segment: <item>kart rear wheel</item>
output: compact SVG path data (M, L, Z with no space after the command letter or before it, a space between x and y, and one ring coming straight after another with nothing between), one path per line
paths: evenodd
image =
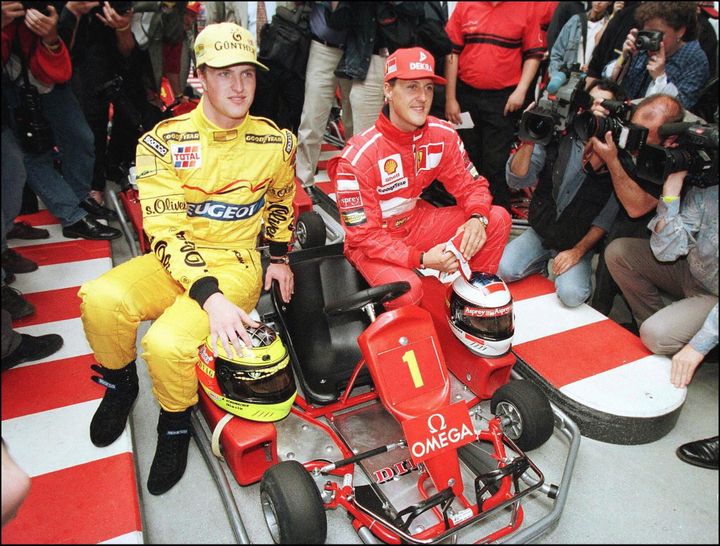
M314 211L307 211L300 214L296 226L296 237L300 245L303 249L319 247L324 245L326 241L326 230L324 221L320 215Z
M541 390L531 382L524 380L513 380L496 390L491 400L491 412L500 418L507 417L512 421L503 427L504 434L516 443L518 447L524 451L535 449L545 443L553 433L554 425L554 417L549 401Z
M321 544L325 542L327 533L327 519L323 503L317 486L310 474L301 463L290 459L273 466L266 471L261 480L260 493L263 513L271 535L276 544Z

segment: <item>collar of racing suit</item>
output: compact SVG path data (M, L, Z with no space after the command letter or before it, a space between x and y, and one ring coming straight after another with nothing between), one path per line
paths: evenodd
M190 114L194 124L201 132L211 133L214 141L220 141L225 140L222 135L230 135L244 132L244 129L248 122L250 115L248 111L243 120L236 126L230 129L222 129L209 120L204 113L204 106L206 99L203 95L198 105Z
M391 141L400 144L411 144L420 140L423 136L427 128L427 122L421 127L411 132L402 131L392 123L389 117L389 105L385 104L378 119L375 124L376 129Z

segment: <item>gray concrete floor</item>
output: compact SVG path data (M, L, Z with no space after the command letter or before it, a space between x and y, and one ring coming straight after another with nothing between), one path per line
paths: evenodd
M718 367L714 362L700 367L688 390L687 398L676 426L669 434L653 443L635 446L620 446L582 438L565 509L559 522L539 539L538 543L591 544L640 543L691 543L718 544L718 472L686 465L675 456L675 448L684 443L718 434ZM146 482L156 443L156 427L159 407L151 392L150 380L141 358L137 360L142 387L131 417L137 468L138 486L143 514L143 526L146 543L188 544L236 543L214 482L195 443L191 442L187 470L181 481L167 493L156 497L147 493ZM239 487L223 462L251 543L271 543L260 507L258 485ZM556 434L544 445L529 454L551 483L559 483L568 442ZM328 512L328 543L361 543L344 512L339 510ZM542 517L549 508L549 500L538 495L530 497L525 505L527 523ZM113 242L114 263L119 264L130 258L129 248L124 238ZM627 308L618 299L610 317L621 322L628 319ZM150 323L142 323L138 338L148 329Z

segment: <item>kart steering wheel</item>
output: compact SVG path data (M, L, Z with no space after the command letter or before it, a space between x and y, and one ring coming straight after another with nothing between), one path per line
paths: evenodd
M400 281L389 283L363 290L325 306L324 310L327 315L331 316L362 309L369 304L385 303L401 296L410 290L410 283L406 281Z

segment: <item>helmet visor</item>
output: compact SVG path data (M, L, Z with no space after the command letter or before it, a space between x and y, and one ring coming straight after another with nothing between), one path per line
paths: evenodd
M277 366L273 366L271 370L256 368L241 367L222 358L217 358L215 364L217 381L224 396L236 401L249 403L268 404L274 404L287 401L295 392L296 388L289 359Z
M514 326L512 302L501 307L495 308L484 308L473 305L460 298L454 298L451 311L454 317L457 326L468 333L480 338L492 341L502 341L514 336Z
M505 340L514 334L514 325L511 311L503 315L492 317L465 317L465 321L469 326L473 334L484 339L495 341Z

